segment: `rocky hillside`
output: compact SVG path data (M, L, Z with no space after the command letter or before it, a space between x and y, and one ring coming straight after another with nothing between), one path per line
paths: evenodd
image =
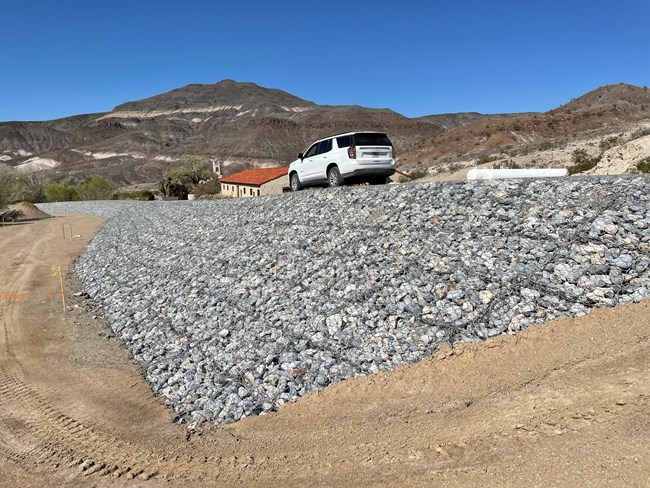
M202 154L222 161L225 175L249 166L275 165L289 162L314 139L350 130L378 130L388 132L397 149L400 164L407 169L417 166L427 167L432 172L489 160L528 166L565 166L570 163L573 151L583 148L594 157L600 156L599 147L604 140L627 143L650 126L650 95L646 88L621 84L600 88L546 113L534 113L490 115L471 113L433 115L411 119L388 109L373 109L357 106L325 106L316 104L280 90L261 87L255 84L225 80L216 84L191 85L138 101L127 102L106 113L82 115L46 122L0 122L0 162L27 169L52 168L57 176L101 174L120 184L154 181L176 164L181 155L188 153ZM609 167L631 167L635 161L610 163Z
M414 118L417 120L433 123L446 130L452 130L472 122L481 121L488 119L501 118L517 117L529 115L534 115L534 113L495 114L483 114L476 112L462 112L460 113L451 113L430 115Z
M380 130L389 132L398 148L405 149L430 139L444 130L435 125L410 119L388 109L372 109L356 106L320 106L280 90L264 88L252 83L242 83L226 80L219 83L207 85L191 85L143 100L125 103L108 113L79 116L50 122L13 122L0 124L0 158L8 164L35 167L53 167L61 174L102 174L121 183L152 181L172 165L184 153L198 153L219 159L224 163L226 174L247 165L277 164L290 161L314 139L349 130Z
M647 88L623 84L602 87L548 112L478 119L442 133L427 142L402 153L402 162L408 166L443 167L451 162L461 164L474 164L489 157L521 165L570 165L572 151L584 147L594 156L599 156L598 145L607 139L611 141L613 137L628 143L632 134L642 136L646 126L650 124L650 92ZM527 156L533 154L530 158L516 159L520 155Z

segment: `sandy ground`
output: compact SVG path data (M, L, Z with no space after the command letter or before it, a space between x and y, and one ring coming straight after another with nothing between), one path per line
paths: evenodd
M72 262L102 222L96 217L69 216L0 228L0 487L98 486L410 486L585 486L650 487L650 302L595 312L577 320L561 320L514 335L442 350L434 358L393 372L343 382L290 404L276 414L247 419L225 428L210 425L192 433L173 423L173 415L151 392L129 355L87 298L72 296L80 288L70 271ZM51 275L59 264L63 267L70 311L62 313L58 277ZM61 223L68 225L79 239L62 239Z

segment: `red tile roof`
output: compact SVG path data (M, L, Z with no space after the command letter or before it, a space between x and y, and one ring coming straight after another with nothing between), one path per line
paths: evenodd
M248 169L231 175L222 179L220 183L253 185L259 186L283 176L287 175L288 171L288 167L275 167L273 168L262 168Z

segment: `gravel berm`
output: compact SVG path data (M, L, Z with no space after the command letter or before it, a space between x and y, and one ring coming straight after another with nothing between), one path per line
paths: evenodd
M177 413L179 421L195 424L209 419L224 423L271 411L307 393L351 377L387 370L431 356L442 342L479 341L560 317L585 315L591 308L640 301L648 296L650 279L650 178L636 177L577 177L549 180L514 180L453 184L420 184L316 190L271 197L210 202L86 202L39 205L49 213L67 212L97 214L110 218L77 262L76 269L91 297L101 305L113 329L140 362L147 380Z

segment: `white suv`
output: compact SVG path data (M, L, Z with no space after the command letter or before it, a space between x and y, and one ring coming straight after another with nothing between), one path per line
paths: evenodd
M288 172L291 191L299 191L303 186L320 185L326 184L332 187L341 186L348 182L368 182L372 184L384 184L387 178L395 173L394 147L388 137L383 133L369 131L348 133L330 137L317 141L311 145L304 154L300 153L297 160L290 164Z

